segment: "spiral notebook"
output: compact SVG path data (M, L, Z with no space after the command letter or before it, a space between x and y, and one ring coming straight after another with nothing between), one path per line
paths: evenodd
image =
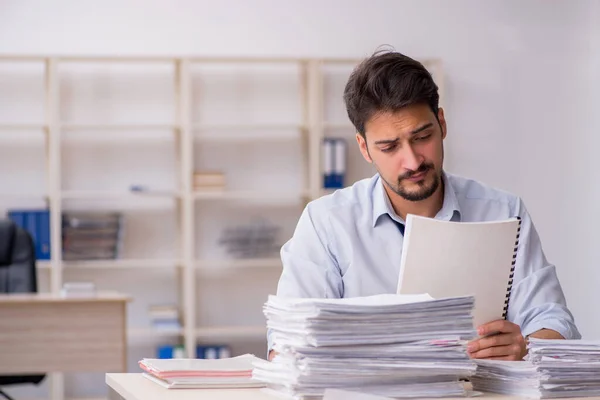
M407 215L397 294L412 294L427 293L435 298L471 295L475 297L474 321L475 327L494 320L506 318L512 286L521 226L521 221L519 217L496 221L476 222L452 222L417 216Z

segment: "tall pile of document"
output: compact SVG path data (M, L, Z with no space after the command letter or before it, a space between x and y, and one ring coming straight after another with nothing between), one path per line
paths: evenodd
M548 340L529 338L527 361L507 361L477 360L478 367L476 375L472 377L473 389L534 398L551 398L600 396L600 341L566 340Z
M453 397L466 395L463 384L459 380L475 373L476 365L466 354L466 341L476 336L473 327L472 313L474 298L469 296L434 300L429 295L379 295L366 297L339 299L293 299L270 296L263 309L277 355L272 362L256 361L253 376L281 394L296 399L322 396L326 388L335 388L393 397Z

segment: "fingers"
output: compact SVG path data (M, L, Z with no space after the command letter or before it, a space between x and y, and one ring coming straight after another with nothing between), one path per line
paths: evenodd
M496 320L480 326L477 331L480 336L483 336L495 333L520 333L520 327L512 322L505 320Z
M268 361L272 361L277 354L278 356L278 353L276 351L272 350L270 350L268 354Z
M500 334L479 339L468 344L467 350L470 358L479 359L492 359L496 357L505 357L509 360L521 360L526 352L526 345L525 340L519 332L518 334Z
M510 344L512 345L500 346L492 347L484 349L474 353L470 353L469 356L474 359L501 359L514 361L521 360L522 356L521 355L522 351L521 347L516 344Z
M481 350L492 347L502 346L509 345L517 341L517 338L510 334L500 334L486 337L475 340L468 344L467 349L469 353L475 353Z

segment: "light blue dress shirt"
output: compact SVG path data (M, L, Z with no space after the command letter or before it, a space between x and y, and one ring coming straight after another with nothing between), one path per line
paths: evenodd
M403 241L403 236L396 223L405 223L393 210L379 174L313 201L306 206L300 218L292 238L281 249L283 268L276 295L288 297L335 298L365 296L388 293L396 293ZM568 339L576 339L581 337L575 325L573 316L568 309L554 266L547 261L538 235L522 200L514 195L489 187L476 181L443 173L445 188L443 206L434 218L451 221L473 222L497 220L520 216L522 221L512 292L509 303L507 319L520 326L524 337L543 328L555 330ZM431 243L434 252L436 244ZM272 345L269 339L269 350Z

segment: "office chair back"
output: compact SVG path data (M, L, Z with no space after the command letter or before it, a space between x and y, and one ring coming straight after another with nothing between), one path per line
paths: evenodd
M31 237L27 231L17 226L9 219L0 220L0 293L33 293L37 292L37 282L35 249L33 241ZM37 384L44 380L45 374L39 375L0 375L0 386L12 384L32 383ZM0 390L0 394L9 397Z

